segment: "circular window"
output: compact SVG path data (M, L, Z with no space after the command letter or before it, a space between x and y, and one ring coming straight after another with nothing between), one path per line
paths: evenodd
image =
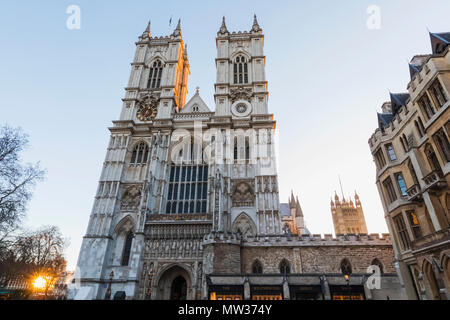
M236 101L231 107L231 111L234 116L239 117L246 117L250 115L252 111L252 107L250 103L246 101L240 100L242 101Z
M236 110L238 113L242 113L241 114L246 112L247 110L247 106L244 104L240 104L236 106Z

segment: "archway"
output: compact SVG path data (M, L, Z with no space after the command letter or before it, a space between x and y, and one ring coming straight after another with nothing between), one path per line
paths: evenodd
M435 276L432 264L427 260L424 260L423 267L422 265L423 274L427 284L428 284L428 293L429 299L434 300L441 300L440 294L439 291L439 286L437 282L437 280Z
M172 283L171 290L170 300L187 300L187 283L183 276L178 276L178 277L174 279Z
M183 267L179 265L174 265L167 268L163 268L160 273L160 276L156 279L157 287L155 298L158 300L189 300L193 299L192 284L192 279L191 275L189 271Z

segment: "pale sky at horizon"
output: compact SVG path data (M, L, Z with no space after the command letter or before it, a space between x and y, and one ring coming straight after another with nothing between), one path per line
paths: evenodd
M279 180L281 201L286 203L292 189L299 196L308 229L315 234L334 233L329 202L335 190L340 194L338 174L342 179L345 196L352 195L356 189L361 199L370 234L387 232L382 206L375 183L375 168L367 142L377 126L376 112L389 97L389 92L404 92L409 80L408 61L416 54L426 54L431 52L427 28L434 33L450 31L448 19L449 0L411 1L402 0L388 1L285 1L277 3L270 1L132 1L124 2L75 0L69 1L19 1L3 0L0 5L0 99L0 125L20 126L30 137L31 148L24 154L25 161L39 161L48 172L45 181L38 184L28 210L26 226L36 228L45 225L57 225L70 241L66 254L71 269L75 266L82 238L85 234L110 134L108 129L119 116L135 50L135 43L151 18L153 36L168 35L181 17L183 37L188 46L191 71L188 100L195 94L195 87L200 86L200 96L214 110L215 59L216 55L215 37L225 14L229 31L249 31L255 12L265 35L266 74L269 85L269 111L274 114L280 139ZM67 7L73 4L81 7L81 30L70 30L66 28ZM366 10L372 4L381 8L381 30L369 30L366 25L368 17ZM168 25L171 15L173 19L171 30Z

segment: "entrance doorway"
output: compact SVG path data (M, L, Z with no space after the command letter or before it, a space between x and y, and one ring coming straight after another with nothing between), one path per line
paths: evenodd
M170 300L186 300L187 298L187 283L184 277L180 276L179 276L173 280L171 288L171 295Z
M192 291L192 286L190 272L186 269L178 265L174 265L166 270L165 269L157 280L157 289L154 298L157 300L190 300L195 299L194 293Z

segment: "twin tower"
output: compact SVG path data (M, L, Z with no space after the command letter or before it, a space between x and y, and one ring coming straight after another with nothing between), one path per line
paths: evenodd
M216 59L215 112L202 100L198 91L186 102L190 69L187 47L183 40L180 20L172 35L159 37L152 36L150 23L136 43L136 50L119 120L113 122L110 139L85 237L80 252L76 277L81 285L75 292L75 299L109 299L116 295L137 299L203 298L207 296L206 274L219 273L240 273L242 268L251 268L239 259L241 239L259 236L275 236L284 234L281 218L273 138L276 124L272 115L268 113L268 85L265 74L264 35L255 15L251 31L229 33L224 18L216 39L217 55Z

